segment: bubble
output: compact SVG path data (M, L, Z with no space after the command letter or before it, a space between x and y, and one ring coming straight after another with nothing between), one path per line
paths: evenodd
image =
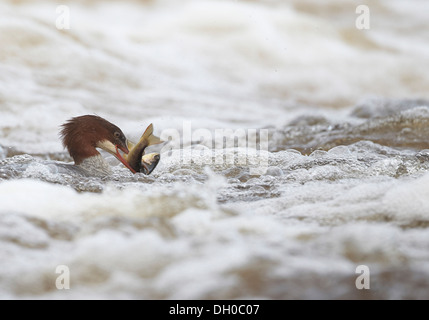
M282 176L283 174L283 170L280 168L276 166L270 166L267 170L266 175L273 176Z
M0 160L2 160L6 158L6 153L2 147L0 145Z

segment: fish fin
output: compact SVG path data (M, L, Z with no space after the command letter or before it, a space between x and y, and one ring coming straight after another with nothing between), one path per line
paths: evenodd
M127 146L129 150L132 150L135 146L136 144L127 139Z
M160 138L153 135L153 124L150 124L145 131L140 139L140 140L145 139L148 141L148 146L162 143L165 142L160 139Z
M144 133L142 135L140 139L141 140L145 138L148 139L149 136L152 135L153 131L153 124L151 123L146 129Z
M161 140L159 137L152 135L149 138L149 146L152 145L159 144L164 142L166 141Z

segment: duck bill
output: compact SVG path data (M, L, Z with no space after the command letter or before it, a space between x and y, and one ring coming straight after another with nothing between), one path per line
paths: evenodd
M145 155L142 157L141 166L141 172L142 172L147 175L149 175L155 168L159 162L160 160L160 155L157 153L152 153L150 154Z
M125 165L132 173L136 173L136 172L122 156L119 152L118 148L126 154L130 153L128 152L130 151L126 148L125 147L116 145L115 147L116 147L115 157Z

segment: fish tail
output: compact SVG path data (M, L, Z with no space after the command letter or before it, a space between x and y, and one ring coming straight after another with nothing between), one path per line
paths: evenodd
M152 135L149 138L149 145L153 145L163 143L164 141L159 138L159 137Z
M162 143L165 142L160 139L160 138L153 135L153 126L154 125L150 124L145 131L142 136L141 139L147 140L148 142L148 146Z

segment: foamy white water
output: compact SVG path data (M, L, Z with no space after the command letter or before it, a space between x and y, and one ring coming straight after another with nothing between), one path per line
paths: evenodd
M427 27L429 5L424 1L372 1L369 30L356 29L356 1L213 1L76 1L64 3L70 11L70 29L57 30L58 15L56 1L5 1L0 4L0 278L0 299L46 298L51 299L87 298L150 299L218 299L241 298L308 299L341 298L364 299L429 298L429 214L429 170L427 132L429 117L429 31ZM107 178L77 177L57 169L55 161L71 162L58 137L59 126L72 116L95 113L118 125L130 139L137 140L149 123L153 123L156 135L178 133L162 152L160 164L150 176L134 175L106 155L115 173ZM268 150L253 154L242 148L221 148L210 150L217 129L244 130L241 141L268 128ZM366 265L372 274L370 290L356 289L357 266ZM58 290L56 267L67 266L70 271L70 290ZM262 173L252 175L250 163L266 167Z

